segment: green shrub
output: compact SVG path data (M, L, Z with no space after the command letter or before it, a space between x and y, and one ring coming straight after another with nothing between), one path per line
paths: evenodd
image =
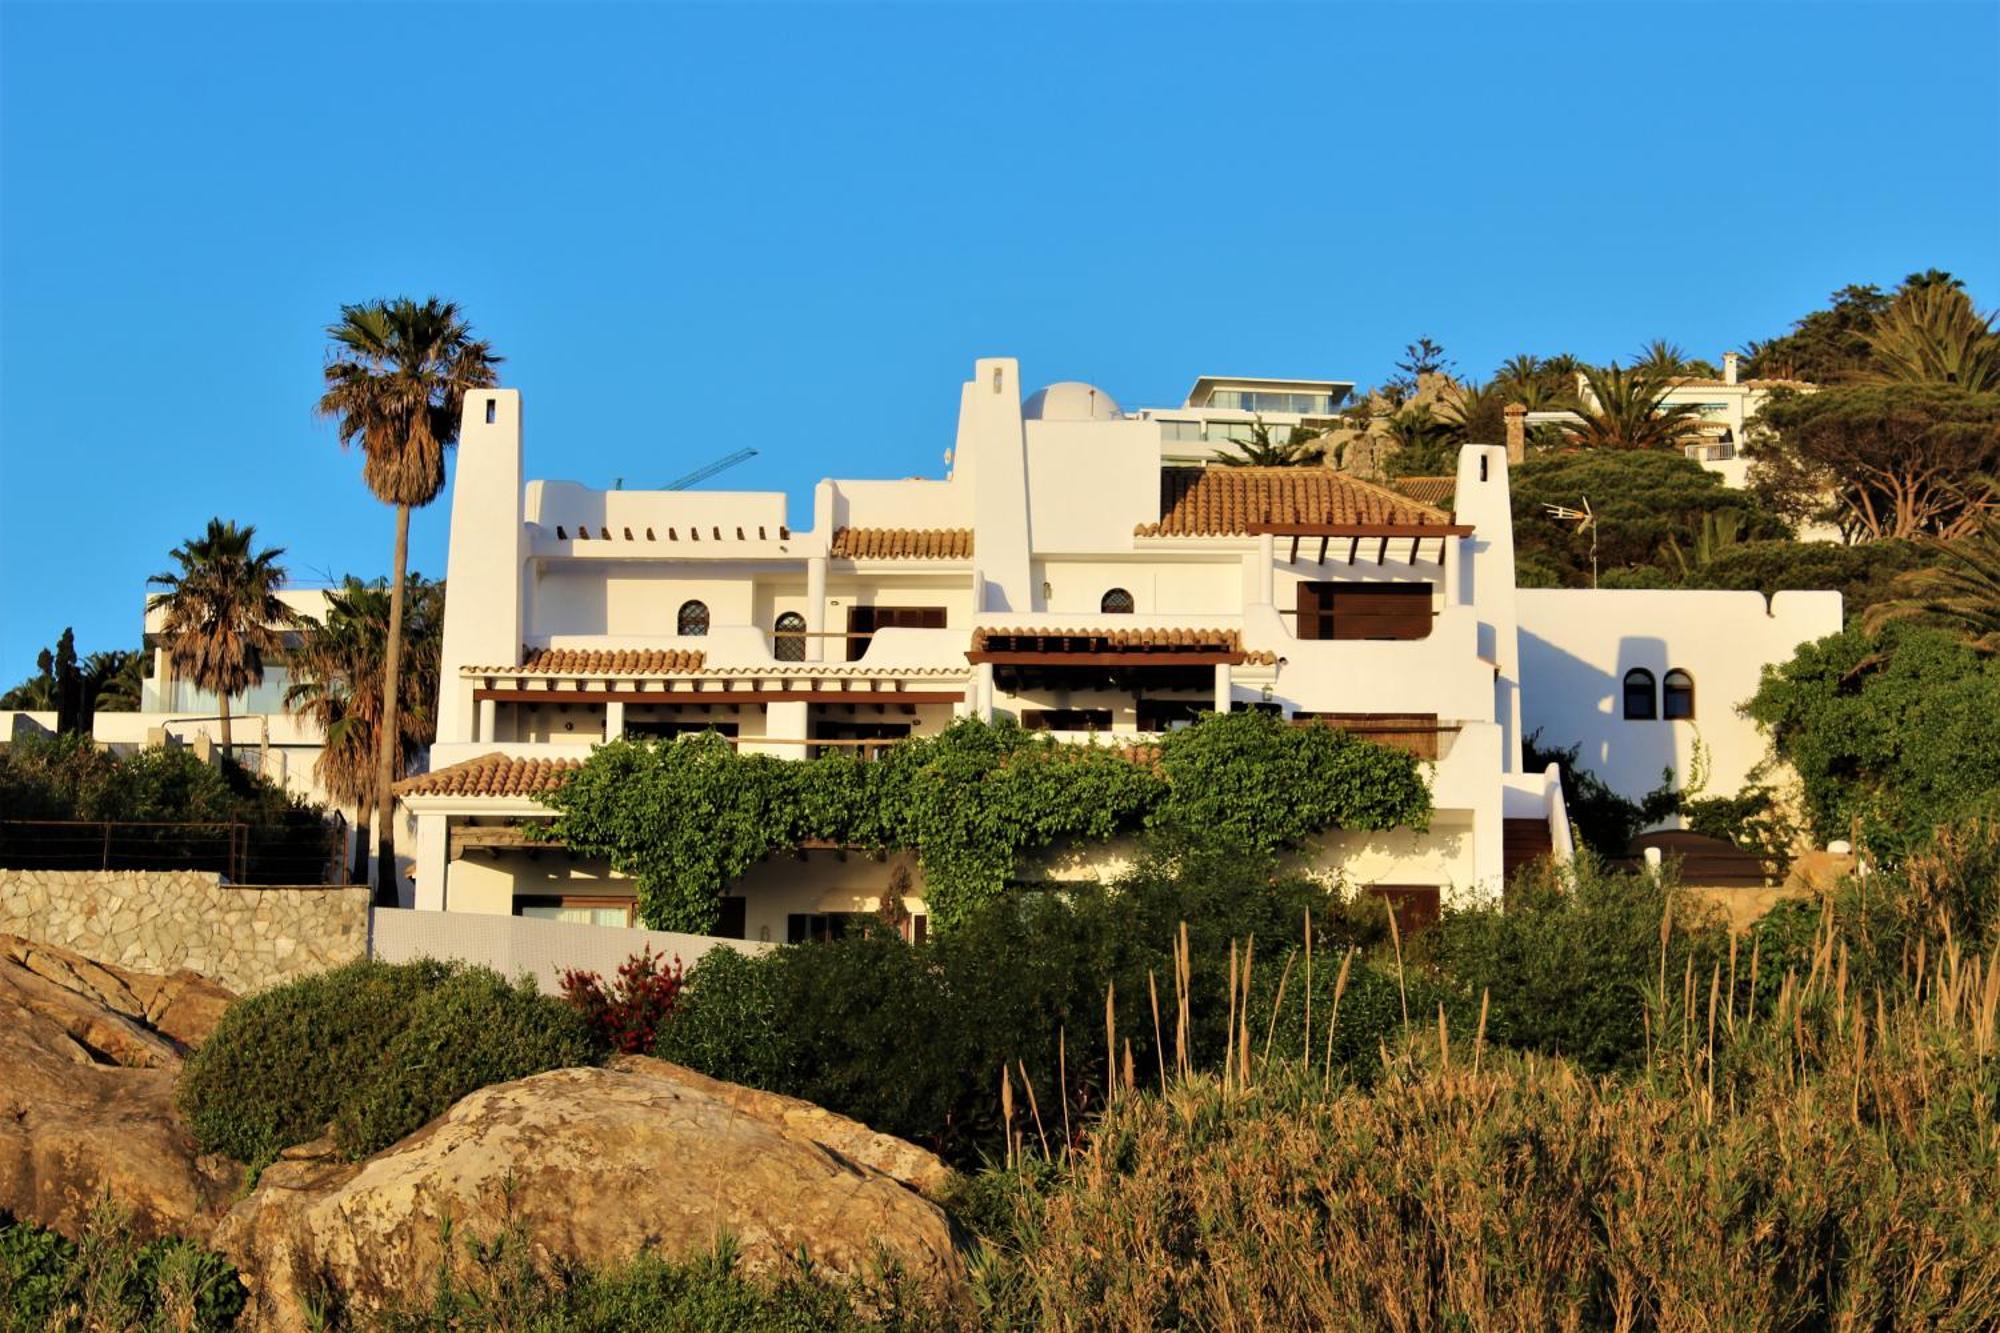
M312 1140L334 1125L345 1150L363 1156L418 1126L479 1085L590 1059L580 1019L562 1003L510 985L490 971L428 960L399 965L363 961L288 983L235 1002L183 1070L177 1097L200 1147L257 1164L289 1146Z
M1585 858L1572 871L1516 881L1503 906L1468 907L1447 913L1424 942L1430 963L1469 1007L1488 997L1488 1040L1515 1047L1563 1055L1593 1072L1636 1067L1646 1055L1643 997L1658 986L1662 965L1662 923L1669 910L1669 889L1652 876L1603 872ZM1691 958L1705 985L1711 966L1727 952L1726 936L1703 910L1677 904L1664 950L1667 985L1678 994Z
M521 1235L505 1234L470 1241L477 1266L463 1278L444 1268L427 1297L412 1293L409 1304L376 1320L380 1326L410 1333L476 1333L480 1330L506 1330L510 1333L693 1333L858 1333L863 1329L940 1330L970 1327L944 1294L922 1290L891 1264L856 1278L835 1277L798 1260L775 1273L752 1277L740 1268L737 1246L726 1233L708 1254L668 1257L646 1252L624 1263L598 1268L538 1264Z
M1878 860L1894 861L1921 846L1937 826L1970 817L2000 814L2000 656L1979 653L1953 633L1912 624L1892 624L1873 637L1855 628L1804 646L1789 662L1769 671L1744 711L1770 734L1775 755L1796 771L1802 783L1805 814L1817 842L1854 837L1857 829Z
M554 1069L591 1063L595 1057L587 1023L572 1007L541 995L527 977L511 984L489 969L470 969L447 976L416 997L400 1030L388 1044L376 1074L346 1098L335 1122L336 1141L351 1156L360 1158L397 1142L476 1089Z
M233 1268L219 1256L185 1239L171 1238L139 1244L120 1215L106 1204L93 1213L78 1244L52 1231L0 1214L0 1330L106 1329L193 1332L233 1327L245 1304L246 1293Z
M976 911L955 931L921 947L873 930L845 939L781 948L754 959L716 950L691 970L673 1019L663 1027L654 1053L724 1079L798 1096L971 1164L1002 1149L999 1079L1004 1065L1018 1084L1025 1068L1050 1134L1061 1124L1065 1087L1073 1119L1103 1103L1108 1083L1104 1040L1107 985L1113 991L1120 1050L1129 1039L1137 1069L1153 1078L1163 1058L1156 1052L1149 981L1159 994L1165 1064L1174 1064L1174 940L1185 922L1191 959L1188 1048L1197 1061L1219 1056L1226 1038L1230 944L1258 940L1252 1002L1268 1013L1289 950L1299 947L1306 912L1313 913L1319 957L1314 979L1316 1013L1328 1013L1341 948L1381 941L1387 918L1378 903L1359 910L1311 882L1274 879L1268 860L1251 854L1187 849L1172 857L1147 860L1112 888L1090 883L1021 890ZM1373 1065L1390 1013L1400 1028L1401 1003L1394 983L1356 966L1335 1058ZM1412 1013L1433 1017L1440 988L1412 973ZM1287 1006L1303 1009L1303 975L1288 987Z

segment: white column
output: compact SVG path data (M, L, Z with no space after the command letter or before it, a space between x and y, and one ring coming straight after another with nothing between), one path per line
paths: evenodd
M605 722L605 741L610 742L622 738L625 733L625 704L621 701L608 701L606 705Z
M786 700L768 703L765 714L765 735L781 741L799 742L792 744L764 744L756 747L762 752L789 759L805 758L807 747L802 743L808 734L808 716L809 704L803 700Z
M1229 713L1232 702L1232 667L1227 661L1215 664L1214 673L1215 711L1219 713Z
M972 705L973 714L983 721L989 723L993 720L995 691L993 668L991 662L983 662L976 665L968 702Z
M492 743L497 739L497 702L490 698L478 701L477 709L476 728L473 741Z
M813 556L807 560L807 601L806 618L808 634L805 645L805 659L811 661L823 661L825 619L827 563L825 556Z
M414 906L419 909L441 911L447 907L448 841L448 818L442 815L426 814L417 817L417 854L416 858Z
M1272 605L1274 598L1275 543L1273 534L1267 532L1258 536L1257 572L1258 604L1263 605Z

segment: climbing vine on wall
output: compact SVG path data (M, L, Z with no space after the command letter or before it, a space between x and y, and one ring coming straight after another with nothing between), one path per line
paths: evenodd
M936 926L947 930L980 905L1005 893L1022 857L1062 839L1100 842L1145 828L1265 854L1296 848L1313 833L1332 828L1371 830L1426 826L1432 806L1421 763L1407 753L1364 742L1328 727L1294 727L1262 714L1216 715L1136 750L1068 744L1003 723L960 720L936 736L904 740L873 763L842 754L804 762L737 753L717 734L664 741L620 741L602 747L547 800L558 811L551 833L579 854L603 858L638 884L640 917L652 928L707 933L716 928L723 888L766 855L813 841L916 853L925 878L924 895Z

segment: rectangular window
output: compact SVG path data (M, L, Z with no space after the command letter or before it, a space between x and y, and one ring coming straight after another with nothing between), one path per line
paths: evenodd
M562 895L518 898L515 903L515 914L524 918L599 926L630 927L634 922L634 900L596 896Z
M1163 732L1190 725L1200 717L1213 712L1213 701L1175 700L1142 698L1136 701L1137 725L1139 730L1147 732Z
M1085 731L1089 730L1108 731L1113 723L1111 709L1094 708L1072 709L1026 709L1021 714L1021 723L1027 730L1054 731Z
M1160 423L1163 442L1198 442L1202 440L1202 423L1198 421L1163 419Z
M1296 637L1306 640L1332 639L1351 640L1411 640L1429 637L1432 623L1432 585L1426 581L1372 584L1303 582L1298 585Z
M715 934L720 938L742 940L746 938L747 920L747 900L741 896L724 896L720 902L720 915Z
M873 913L834 912L830 913L789 913L787 920L787 939L788 943L822 942L843 938L851 934L858 934Z
M875 630L897 627L910 628L947 628L946 608L940 607L902 607L854 606L849 608L847 630L847 661L861 660L867 649Z

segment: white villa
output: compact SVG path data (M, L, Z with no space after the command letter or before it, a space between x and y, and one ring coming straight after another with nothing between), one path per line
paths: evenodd
M1773 390L1788 389L1810 392L1818 387L1805 381L1741 378L1739 353L1730 351L1723 354L1723 375L1719 378L1685 376L1675 380L1662 399L1663 404L1692 406L1698 421L1698 440L1683 447L1686 455L1722 477L1726 486L1741 489L1747 485L1748 461L1740 451ZM1574 413L1564 410L1529 412L1518 418L1522 426L1563 423L1574 419ZM1586 378L1580 374L1576 378L1578 396L1594 407L1597 402Z
M743 749L795 757L937 732L958 715L1007 716L1083 743L1130 742L1215 710L1266 709L1408 745L1428 762L1436 814L1428 831L1327 835L1311 853L1316 869L1353 885L1429 899L1496 894L1512 865L1540 851L1566 855L1571 843L1555 770L1524 771L1523 736L1583 747L1582 762L1632 796L1703 764L1709 791L1733 794L1765 752L1761 737L1733 709L1755 689L1760 668L1841 627L1839 594L1516 590L1506 447L1469 446L1460 455L1452 513L1329 469L1209 466L1212 454L1258 415L1275 428L1330 417L1346 382L1203 378L1181 407L1125 413L1103 390L1069 382L1024 394L1015 360L981 359L963 388L949 471L941 479L819 481L810 515L788 515L783 493L596 490L572 482L524 479L520 392L488 389L467 397L453 494L438 736L427 773L398 787L418 830L415 875L403 901L418 908L625 924L632 918L631 882L537 839L521 822L549 812L536 800L605 738L718 729ZM723 933L756 941L809 938L842 913L872 911L904 865L814 849L763 863L729 890ZM925 905L915 876L903 901L919 930Z
M166 743L202 748L220 744L220 705L215 695L178 676L159 639L166 613L147 596L143 605L143 646L152 661L143 681L138 712L98 711L92 719L92 738L100 748L123 754ZM232 746L236 762L307 800L333 806L337 804L319 785L313 768L325 741L316 725L286 712L282 700L291 680L283 657L267 659L263 683L230 699ZM54 711L0 713L0 743L19 734L53 733L58 721ZM278 597L293 613L316 622L325 618L327 593L316 588L285 588Z

